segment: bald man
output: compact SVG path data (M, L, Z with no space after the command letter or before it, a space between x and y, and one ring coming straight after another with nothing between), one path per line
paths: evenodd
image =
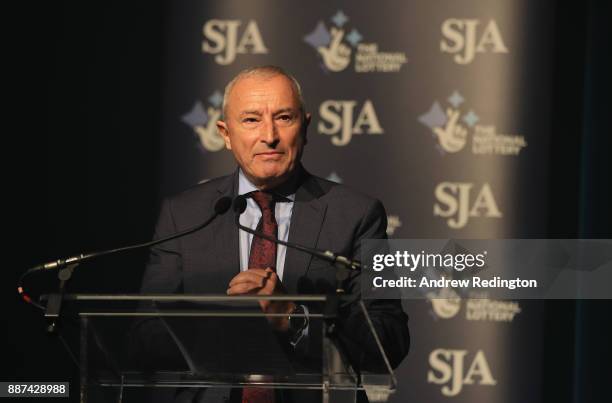
M223 119L217 122L218 131L237 162L237 169L231 174L211 180L164 201L155 234L159 238L191 227L212 212L216 201L225 196L233 198L241 194L247 198L247 208L239 219L243 225L266 232L282 240L322 250L330 250L353 259L360 259L361 240L386 238L386 213L381 202L344 186L309 174L300 163L307 140L307 129L312 116L306 111L300 86L295 78L277 66L264 66L243 70L226 86L223 107ZM170 293L246 295L331 294L336 290L335 268L329 263L299 251L271 243L237 228L232 214L225 214L214 220L208 227L191 235L164 243L152 249L149 263L143 279L142 293ZM365 319L357 303L361 297L360 272L352 272L344 286L351 299L340 307L339 329L354 364L367 366L368 355L376 350L375 340L368 334ZM398 300L364 300L392 367L396 367L406 355L409 347L409 336L406 317ZM265 313L282 314L271 323L276 331L284 335L294 348L318 342L309 328L308 314L318 307L288 301L271 303L261 299L260 306ZM320 400L320 391L285 391L273 401L299 403ZM364 394L360 394L361 401L367 401Z

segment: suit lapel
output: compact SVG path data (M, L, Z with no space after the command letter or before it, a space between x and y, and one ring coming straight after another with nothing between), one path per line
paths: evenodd
M301 245L313 248L316 246L327 208L326 204L320 201L319 198L323 193L313 176L304 172L305 178L297 190L293 208L289 233L288 241ZM311 255L291 248L287 248L284 266L283 279L283 284L287 292L291 294L298 294L298 282L300 278L306 274L311 260Z
M220 281L227 286L232 278L240 272L239 253L239 246L238 229L235 223L235 215L231 209L227 212L219 217L214 227L213 234L215 249L215 256L211 260L217 263L218 266L216 270L220 277ZM238 171L236 170L234 174L229 176L227 180L220 183L217 190L219 194L212 204L211 209L214 209L214 203L220 198L226 196L233 199L237 193L238 181Z
M310 173L303 172L304 178L296 193L292 215L288 241L313 248L316 246L327 208L326 204L318 198L324 193ZM240 271L239 231L235 223L235 214L231 211L218 217L213 228L213 234L215 249L215 256L210 260L218 265L215 270L219 277L215 284L229 284L230 280ZM283 284L287 292L291 294L298 294L297 284L300 278L306 274L311 260L311 255L291 248L287 248L284 266ZM227 196L233 199L238 192L238 169L235 173L220 183L217 189L218 197L213 200L210 207L212 211L216 202L220 197Z

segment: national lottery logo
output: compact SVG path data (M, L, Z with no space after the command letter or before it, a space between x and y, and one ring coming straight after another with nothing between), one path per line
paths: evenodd
M371 72L399 72L408 59L404 52L379 52L378 43L365 41L363 36L356 27L351 26L350 18L340 9L330 18L328 26L323 20L319 20L313 31L304 36L304 41L314 49L322 60L322 67L324 71L333 72L340 72L346 70L353 60L354 71L362 73Z
M461 307L461 297L451 288L446 287L439 290L428 292L426 296L432 308L432 312L435 318L445 319L449 319L455 316L459 311Z
M387 215L387 224L386 233L388 237L390 237L394 235L397 229L398 229L403 226L401 225L403 224L401 220L399 215L394 214L391 214Z
M464 319L468 321L495 322L500 322L511 323L522 310L518 301L505 301L486 298L481 298L475 295L474 298L468 298L464 300L454 289L446 287L438 290L427 292L426 297L432 308L431 313L434 319L450 319L456 316L464 305Z
M428 128L436 143L436 147L442 155L461 152L471 139L471 145L469 149L474 155L489 155L518 156L523 148L528 145L523 135L517 134L505 134L499 133L495 125L483 123L480 115L472 108L467 105L466 98L456 89L446 100L445 107L436 99L427 112L418 117L418 121Z
M191 128L199 141L199 143L204 150L212 152L220 151L225 145L223 138L219 134L216 127L216 123L221 117L221 109L223 100L223 96L219 90L215 90L207 99L208 103L205 107L202 102L197 100L191 110L182 116L181 120Z

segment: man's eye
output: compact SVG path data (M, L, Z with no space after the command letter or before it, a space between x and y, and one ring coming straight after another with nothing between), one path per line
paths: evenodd
M288 121L292 120L292 117L289 115L281 115L280 114L279 119L284 121Z
M257 122L257 119L252 117L247 117L249 118L245 118L244 117L243 122L248 123L253 123Z

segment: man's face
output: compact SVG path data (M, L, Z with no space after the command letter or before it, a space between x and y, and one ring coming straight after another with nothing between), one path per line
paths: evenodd
M299 163L306 140L306 131L311 115L303 116L298 99L289 79L281 75L270 77L255 76L243 78L236 82L228 97L225 121L218 121L217 126L225 141L226 148L230 149L246 176L260 189L272 188L284 182L291 174Z

